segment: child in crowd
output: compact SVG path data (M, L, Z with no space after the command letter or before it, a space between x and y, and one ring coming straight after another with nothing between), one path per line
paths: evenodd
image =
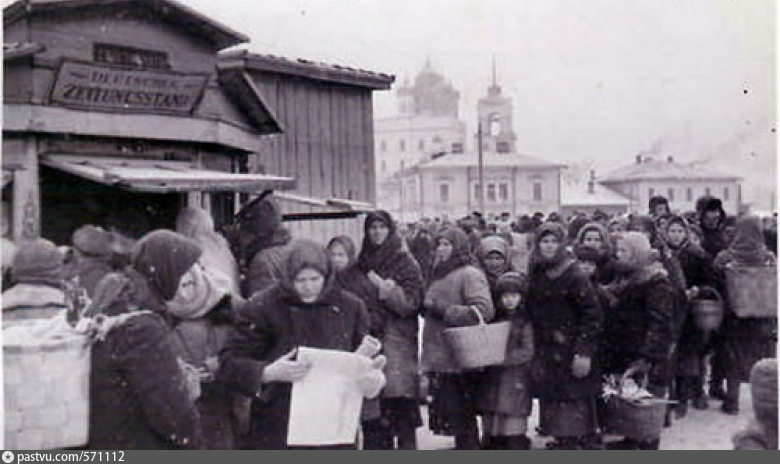
M523 307L526 280L520 273L509 272L502 275L497 282L498 304L505 319L511 322L510 336L507 346L507 353L504 365L488 368L482 390L480 391L478 407L483 417L483 449L496 450L529 450L531 445L530 439L526 436L528 418L531 412L532 400L529 384L530 362L534 354L533 337L530 321Z

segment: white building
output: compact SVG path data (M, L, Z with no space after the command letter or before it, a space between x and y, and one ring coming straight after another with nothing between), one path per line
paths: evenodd
M611 172L598 180L601 184L626 196L632 201L628 211L647 215L649 200L652 196L661 195L668 199L673 212L694 211L697 199L705 195L711 195L721 199L728 214L737 214L742 207L740 177L721 173L708 166L676 162L672 156L652 156L641 154L636 156L635 163Z

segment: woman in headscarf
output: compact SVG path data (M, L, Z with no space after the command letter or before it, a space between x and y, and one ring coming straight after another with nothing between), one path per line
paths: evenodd
M609 222L608 226L608 230L611 243L614 248L620 235L624 232L628 230L628 226L630 221L628 216L624 215L619 215L614 218Z
M554 449L587 449L598 445L595 435L597 431L596 400L601 390L600 371L597 354L602 326L602 312L594 289L565 246L566 232L559 223L545 223L537 230L534 247L527 303L533 329L537 356L532 374L534 395L540 399L540 426L544 432L556 438L550 446Z
M479 388L480 375L463 370L455 359L450 347L446 344L443 333L446 328L473 325L479 323L478 311L486 322L492 320L494 313L489 284L483 272L475 266L475 262L471 254L469 237L461 229L452 227L443 230L437 236L436 258L424 302L424 319L422 369L430 378L430 394L433 400L429 410L431 430L437 434L455 436L456 449L479 449L476 402Z
M672 216L668 221L665 234L667 244L674 257L680 262L688 287L686 291L687 301L685 303L688 307L685 311L677 350L674 389L674 399L679 402L674 408L680 418L687 414L688 401L692 401L693 406L697 409L706 409L708 406L703 384L706 371L704 361L704 357L711 348L713 333L703 331L697 327L694 316L690 310L690 302L699 296L699 292L706 287L716 288L717 282L711 260L704 250L692 242L690 238L692 234L688 222L682 216Z
M105 275L115 271L112 265L113 249L113 237L111 233L99 227L87 225L76 230L72 236L72 260L66 267L65 280L77 281L78 286L82 287L90 297L94 294L95 288Z
M240 278L237 263L226 239L215 230L213 220L210 214L204 209L195 207L188 207L181 210L176 220L176 231L181 234L192 239L201 246L203 251L200 261L204 268L228 288L233 298L240 298L241 294L239 286Z
M614 248L607 230L603 225L597 222L590 222L581 227L575 241L574 247L588 247L596 250L599 256L596 262L597 266L596 281L602 284L609 284L614 278Z
M397 233L396 223L388 213L380 210L370 213L366 218L364 226L364 237L356 268L359 273L358 279L367 279L371 285L371 297L365 299L372 322L371 334L382 342L387 362L385 371L387 382L380 399L382 418L366 426L366 445L373 449L396 449L394 444L397 438L397 449L407 450L417 448L416 428L422 425L418 397L419 374L417 366L418 356L419 311L424 285L420 268L412 255L404 248L403 240Z
M167 302L174 298L187 271L196 263L201 251L196 243L171 231L158 230L150 233L141 239L132 250L132 266L123 273L108 274L96 287L95 296L85 313L98 321L96 342L92 345L90 384L90 449L199 449L202 445L200 420L169 329L161 315Z
M497 283L499 278L504 274L508 272L516 272L510 259L510 247L506 240L501 237L493 235L482 238L480 242L477 252L479 263L487 278L490 287L493 304L498 312L497 301L498 303Z
M619 239L616 253L617 289L617 304L605 312L605 328L603 349L605 373L620 376L648 376L648 391L661 398L666 395L668 384L668 366L674 341L673 312L674 292L664 267L655 259L653 249L645 235L637 232L627 232ZM659 448L660 436L640 441L626 439L614 446L618 448L651 450Z
M306 377L310 366L303 361L296 359L296 348L305 347L352 352L360 349L369 331L369 317L362 301L335 285L335 271L324 246L306 240L293 241L283 263L283 279L267 289L256 294L238 311L234 330L220 356L221 372L231 388L252 399L251 420L248 444L251 449L289 449L287 439L290 413L292 384ZM355 443L351 441L347 443L333 443L319 448L336 449L354 449ZM378 388L364 389L363 394L369 397L378 393ZM382 369L379 362L374 368Z
M776 357L777 329L777 319L761 318L737 318L728 306L722 329L723 367L726 383L725 398L721 409L728 414L737 414L739 410L739 399L741 383L749 379L750 370L758 360L768 357ZM713 264L720 280L722 293L727 296L727 289L725 284L726 270L729 266L762 266L775 265L777 259L767 248L763 237L760 219L755 216L744 216L737 221L735 237L729 247L718 254Z

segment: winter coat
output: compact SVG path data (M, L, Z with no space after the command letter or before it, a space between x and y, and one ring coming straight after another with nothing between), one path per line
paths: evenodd
M459 267L433 282L426 292L426 301L435 301L433 307L425 307L424 314L422 368L424 372L449 373L459 373L463 371L455 359L450 347L445 340L443 333L446 328L473 325L479 322L473 310L479 310L486 322L492 321L495 312L487 279L481 270L471 265Z
M277 245L263 249L254 255L249 266L246 277L244 295L247 299L256 293L271 287L282 279L284 261L287 250L287 246L283 245Z
M572 400L590 398L598 394L601 388L600 371L597 354L602 327L602 310L598 302L596 293L588 278L572 260L566 259L550 270L535 265L530 277L526 306L530 314L534 336L535 358L533 374L534 392L537 397L548 400ZM591 372L585 378L577 379L572 374L572 365L575 355L590 357L592 364Z
M642 359L653 365L662 365L668 361L674 341L673 324L675 297L674 289L661 265L657 262L640 275L632 278L617 292L617 304L605 313L604 353L605 357L605 370L609 373L622 374L633 362Z
M533 332L529 321L518 317L513 317L511 321L512 325L507 346L507 357L503 366L493 366L486 369L484 380L481 386L477 403L478 410L483 413L500 414L516 417L527 417L531 414L532 400L530 378L530 367L534 351Z
M149 312L131 316L126 322L109 331L104 340L96 342L92 348L92 359L90 381L90 438L89 447L93 449L198 449L201 444L201 433L199 417L194 405L189 399L184 377L177 361L169 330L160 315Z
M3 321L47 318L52 317L67 309L64 292L60 289L46 285L34 284L18 284L3 292L2 297Z
M291 297L281 282L268 289L255 294L238 312L234 329L220 355L221 374L231 389L252 398L250 429L247 444L250 449L286 449L292 385L288 383L262 384L263 371L266 367L295 348L303 346L308 347L352 352L359 346L363 338L369 331L369 319L363 303L353 295L333 286L315 304L304 304Z

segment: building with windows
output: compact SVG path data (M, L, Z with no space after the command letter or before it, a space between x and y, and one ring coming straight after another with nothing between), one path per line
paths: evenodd
M512 100L501 94L501 87L496 83L494 71L494 79L485 96L478 101L478 131L475 137L477 148L481 140L483 151L483 178L484 188L480 185L479 166L479 154L477 149L451 152L422 161L411 167L402 170L394 176L397 187L393 193L396 197L393 203L398 207L392 211L404 220L413 220L422 216L455 218L483 209L482 198L484 194L484 215L508 213L515 216L539 211L545 213L559 210L561 197L561 170L566 166L519 153L515 149L516 137L512 124Z
M375 124L375 142L377 190L377 203L382 207L396 213L399 209L399 185L397 177L398 172L444 153L461 153L465 151L466 134L465 123L459 119L458 108L460 94L444 76L433 69L431 62L427 61L424 68L415 78L413 84L407 80L396 90L397 104L397 114L391 117L376 119Z
M644 214L648 212L649 198L660 194L669 200L672 210L676 212L694 211L696 200L705 195L711 195L722 199L724 207L729 214L737 214L742 206L740 177L721 173L708 166L676 162L672 156L663 157L656 155L641 154L636 156L635 163L618 169L597 180L603 185L622 194L631 200L629 211Z

